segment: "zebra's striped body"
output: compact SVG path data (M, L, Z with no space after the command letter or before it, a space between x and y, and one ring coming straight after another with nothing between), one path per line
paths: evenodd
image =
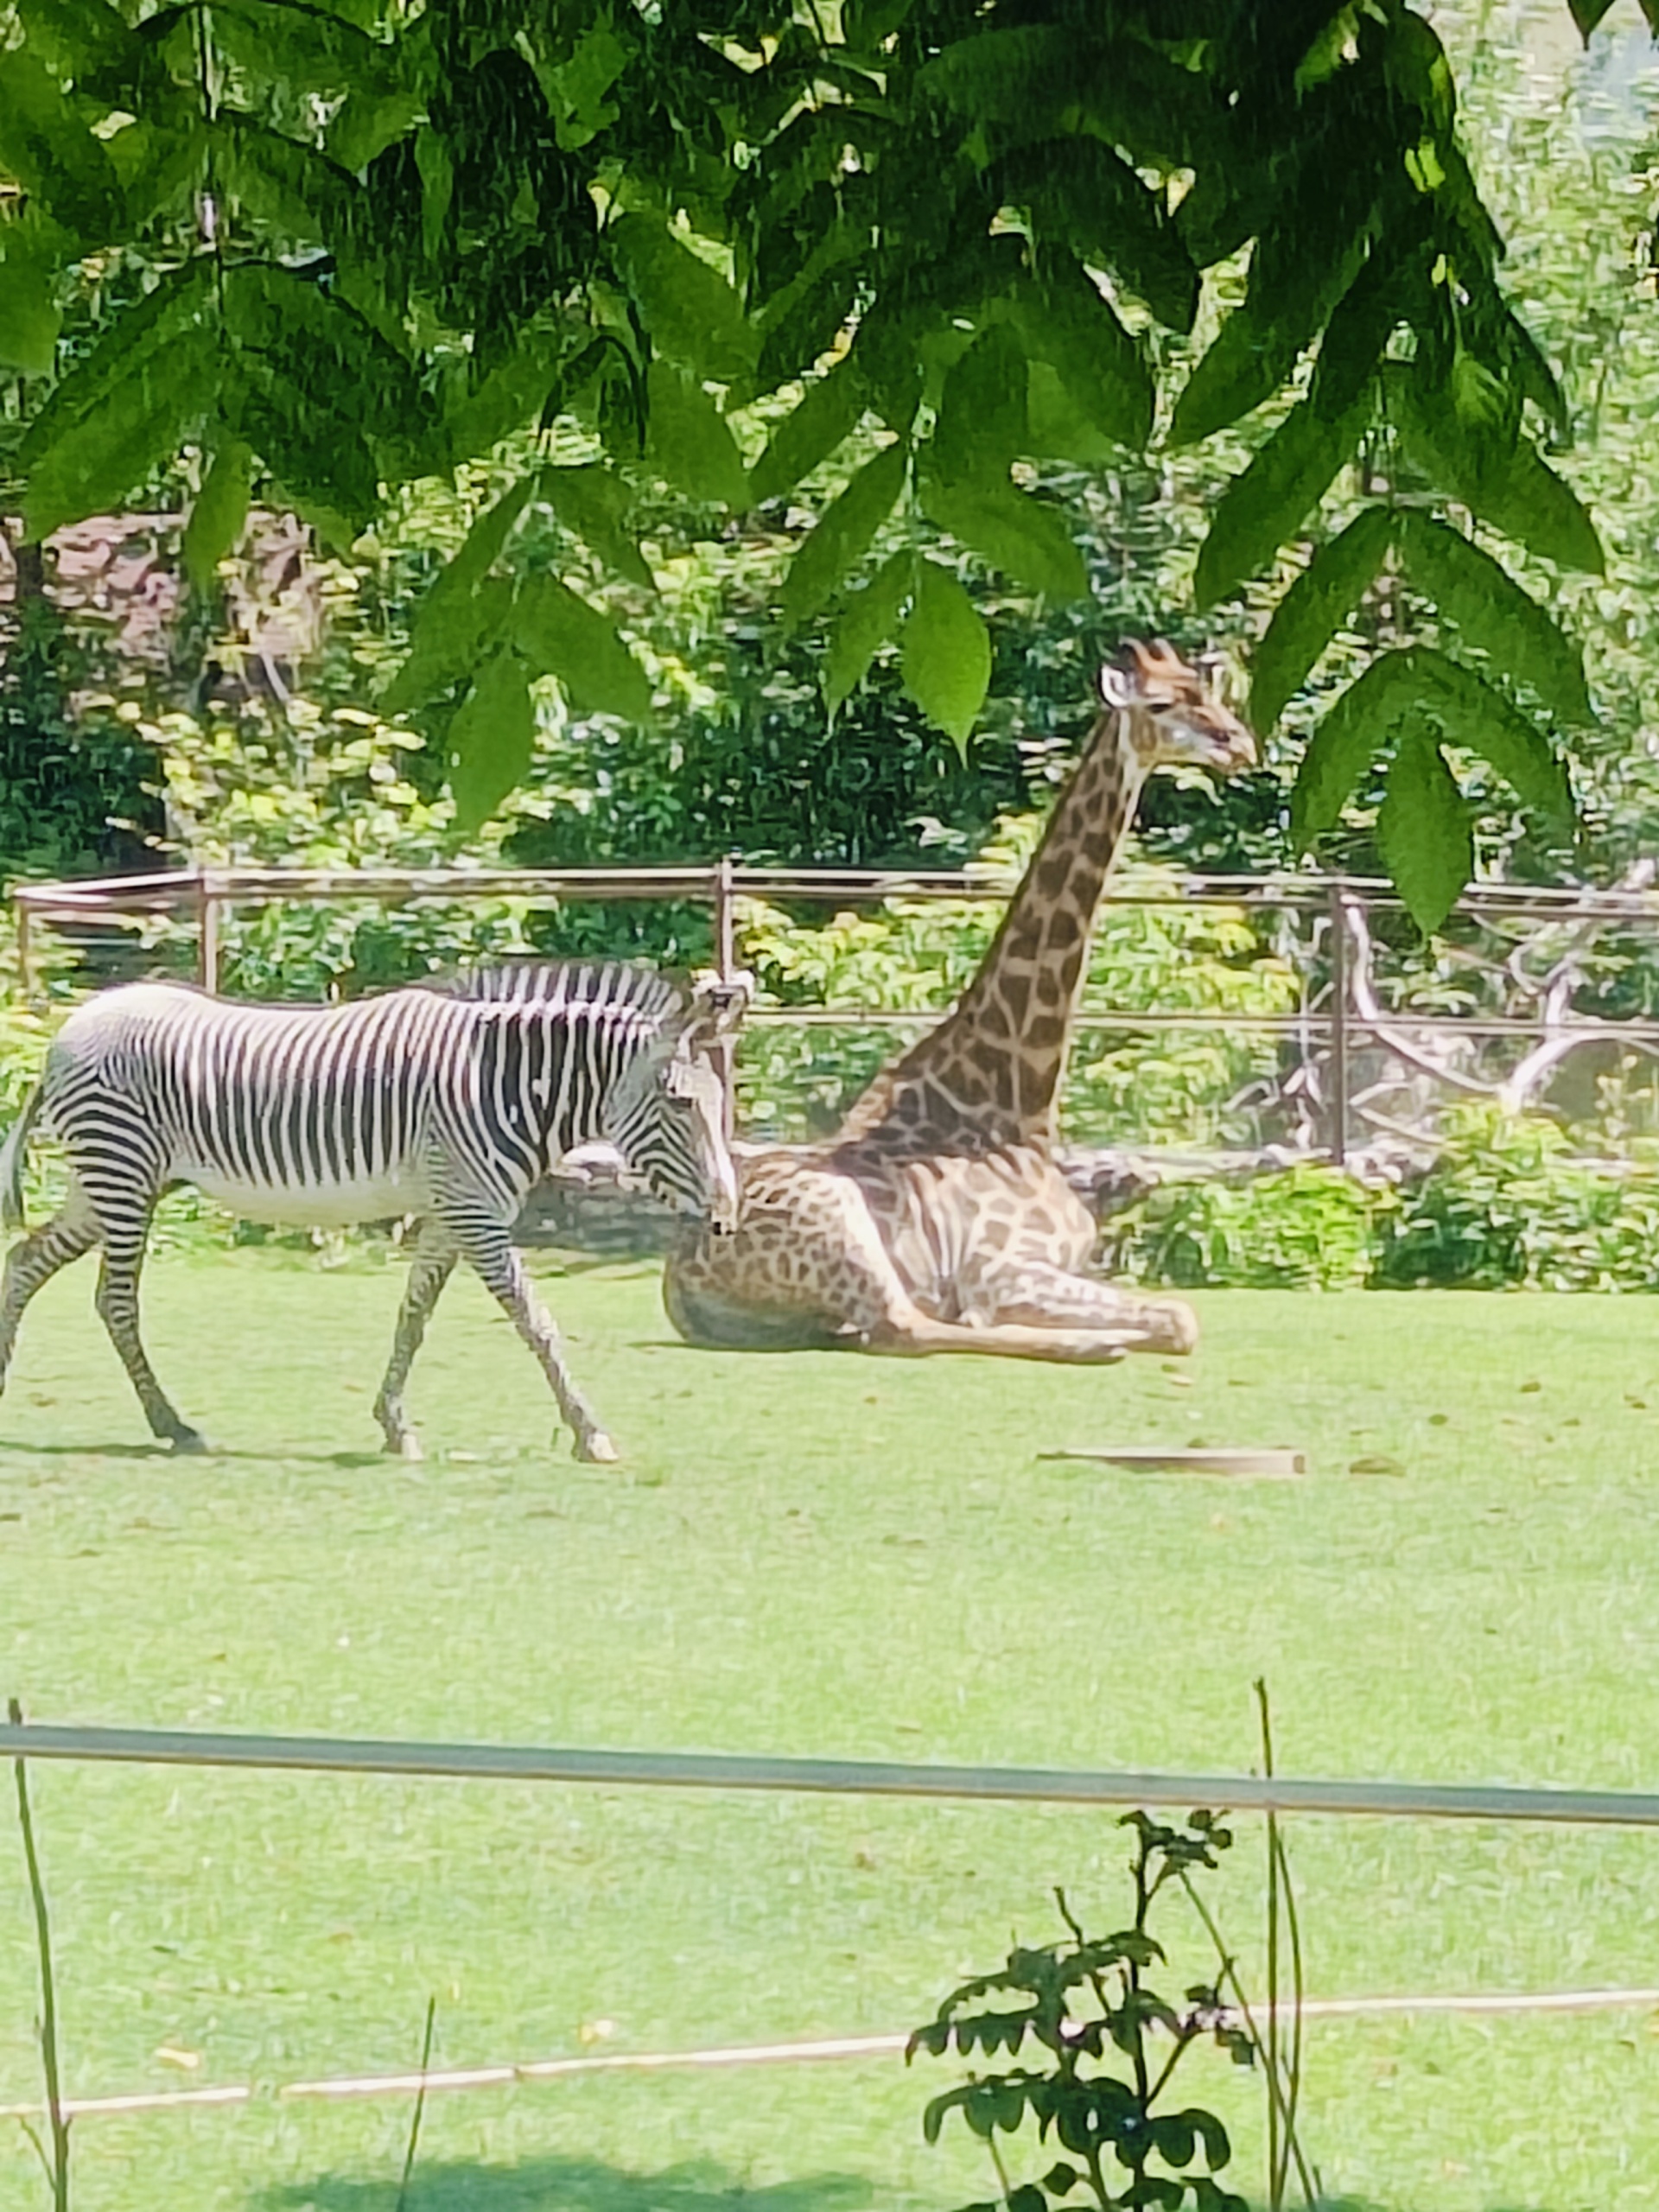
M402 1403L402 1385L438 1294L459 1257L474 1266L539 1356L584 1458L615 1456L565 1370L556 1329L531 1293L509 1236L524 1196L573 1147L600 1139L678 1211L729 1217L736 1199L717 1080L702 1047L728 1010L715 993L693 1001L654 971L612 963L529 964L483 971L449 988L418 987L332 1008L251 1007L169 984L137 984L104 993L73 1014L52 1043L41 1083L0 1156L0 1195L10 1224L20 1225L22 1162L31 1127L39 1124L67 1148L72 1191L59 1215L12 1250L0 1294L0 1384L28 1299L69 1258L103 1245L99 1306L156 1432L187 1449L201 1442L162 1395L138 1339L137 1286L150 1212L164 1189L188 1181L247 1218L329 1226L409 1215L422 1224L392 1360L376 1408L391 1448L419 1456Z

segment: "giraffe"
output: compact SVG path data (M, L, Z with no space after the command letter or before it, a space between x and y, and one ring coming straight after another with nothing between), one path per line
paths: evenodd
M1162 639L1151 647L1134 641L1099 675L1100 711L982 967L947 1018L880 1071L829 1141L806 1147L734 1145L741 1174L738 1228L719 1240L693 1230L669 1256L664 1296L670 1320L689 1343L711 1348L766 1350L849 1348L899 1357L959 1352L1109 1364L1130 1350L1185 1353L1197 1344L1196 1318L1181 1301L1136 1297L1089 1273L1097 1224L1055 1163L1058 1096L1100 898L1148 772L1166 764L1197 763L1225 776L1254 764L1254 738Z

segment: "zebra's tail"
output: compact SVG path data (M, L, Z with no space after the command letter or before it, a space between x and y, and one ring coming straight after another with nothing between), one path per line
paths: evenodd
M0 1224L8 1231L25 1229L23 1180L28 1140L41 1108L44 1087L38 1084L33 1089L0 1150Z

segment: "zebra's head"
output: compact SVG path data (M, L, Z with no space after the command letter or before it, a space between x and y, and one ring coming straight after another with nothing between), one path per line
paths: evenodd
M736 1172L726 1135L724 1085L711 1050L729 1039L749 995L743 980L734 982L699 976L682 1020L656 1035L624 1070L604 1102L602 1135L658 1198L681 1214L707 1219L716 1234L728 1233L735 1226L738 1202Z

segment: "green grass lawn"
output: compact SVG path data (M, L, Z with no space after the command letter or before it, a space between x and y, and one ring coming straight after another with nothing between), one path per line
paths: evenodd
M1205 1343L1192 1363L1077 1372L1000 1362L694 1355L671 1338L650 1269L603 1269L549 1282L582 1381L627 1455L621 1471L574 1465L531 1359L474 1283L449 1292L410 1391L433 1456L416 1470L379 1459L370 1408L400 1286L397 1269L363 1263L331 1274L248 1253L160 1262L146 1285L152 1351L181 1408L225 1447L207 1461L151 1453L136 1404L90 1310L91 1269L62 1276L32 1309L0 1421L0 1688L44 1720L1032 1764L1244 1769L1254 1754L1249 1682L1269 1680L1286 1772L1659 1787L1659 1308L1634 1300L1217 1294L1201 1300ZM435 1995L437 2063L462 2066L574 2052L599 2021L615 2050L909 2028L963 1972L1055 1935L1054 1884L1097 1926L1119 1919L1125 1840L1103 1814L41 1766L33 1783L58 1943L68 2087L83 2094L407 2068ZM883 2061L696 2076L613 2077L432 2100L411 2212L707 2212L733 2191L780 2212L954 2205L995 2185L966 2140L925 2148L918 2113L952 2069ZM1343 2023L1313 2032L1306 2135L1331 2189L1381 2207L1495 2212L1659 2206L1659 2036L1640 2014L1573 2019ZM1291 1830L1315 1994L1659 1984L1659 1837L1306 1820ZM391 2212L409 2114L400 2105L283 2106L84 2123L76 2135L76 2212L224 2206L238 2212ZM1246 1484L1039 1461L1045 1449L1131 1440L1301 1446L1308 1480ZM35 2094L34 1955L16 1837L0 1821L0 2103ZM1257 2171L1254 2092L1221 2061L1194 2058L1190 2086L1235 2123L1246 2182ZM1256 1942L1258 1839L1248 1833L1212 1895L1242 1950ZM46 2202L22 2135L0 2131L0 2206ZM1177 1907L1175 1986L1208 1964Z

